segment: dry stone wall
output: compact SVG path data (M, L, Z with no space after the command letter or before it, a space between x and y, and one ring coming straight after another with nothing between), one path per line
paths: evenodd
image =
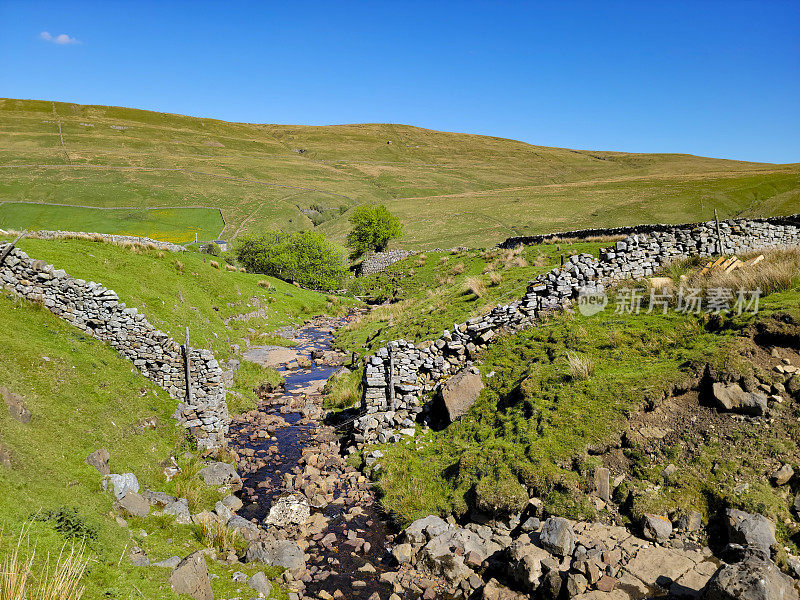
M26 237L31 238L50 240L57 239L86 239L96 241L101 241L118 245L135 244L139 244L156 248L160 250L172 252L182 252L187 251L185 247L181 245L152 239L146 237L112 234L67 231L61 230L39 230L26 233ZM22 232L14 230L8 231L0 230L0 234L11 235L17 235Z
M211 351L203 349L192 349L190 353L190 381L191 399L187 401L184 354L182 347L163 332L157 329L135 308L126 306L113 291L97 283L74 278L44 261L32 259L24 252L14 247L0 265L0 279L5 288L28 300L41 303L54 314L90 335L106 342L134 364L142 373L180 401L173 416L194 434L201 448L208 449L224 445L229 423L229 418L222 378L222 370ZM8 246L0 246L0 256Z
M718 253L716 223L710 222L689 226L665 226L651 232L631 235L600 251L598 259L587 253L570 257L563 268L557 268L531 281L524 296L518 301L495 307L488 315L471 319L443 332L438 339L418 344L405 340L391 341L366 360L361 416L353 422L356 442L377 442L398 441L401 437L400 431L411 427L424 408L421 403L422 394L435 390L437 385L466 365L501 332L515 332L534 323L547 313L562 308L583 293L599 293L614 282L651 276L661 266L678 258L697 255L708 256ZM734 220L720 223L724 254L793 246L800 246L800 219L795 216L776 219Z
M382 272L392 264L415 254L415 251L405 250L392 250L394 251L373 253L368 254L361 263L360 271L361 275L368 275Z

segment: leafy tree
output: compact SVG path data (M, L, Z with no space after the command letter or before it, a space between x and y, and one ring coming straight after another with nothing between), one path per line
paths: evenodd
M384 205L361 205L354 210L349 220L354 227L347 237L347 244L356 256L363 254L368 251L384 251L390 240L399 237L402 233L402 225L399 219L390 213Z
M298 283L304 287L319 290L340 289L346 273L343 252L319 233L309 231L294 233L271 232L259 236L244 238L239 241L235 250L237 261L250 272L259 273Z

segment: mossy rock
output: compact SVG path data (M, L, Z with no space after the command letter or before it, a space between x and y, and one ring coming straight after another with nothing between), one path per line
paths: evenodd
M483 477L475 487L475 505L480 511L492 514L514 514L522 511L528 501L528 496L525 489L511 472L504 469L493 475Z

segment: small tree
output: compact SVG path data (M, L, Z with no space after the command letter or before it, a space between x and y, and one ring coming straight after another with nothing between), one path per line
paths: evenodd
M384 205L361 205L354 210L349 221L354 227L347 237L347 246L353 249L353 254L357 256L361 255L368 251L384 251L390 240L399 237L402 233L402 225L399 219L390 213Z
M342 250L330 242L319 233L306 231L292 234L273 232L256 237L242 238L236 246L236 259L251 272L273 276L288 281L294 281L307 288L322 290L337 289L342 285L346 272Z

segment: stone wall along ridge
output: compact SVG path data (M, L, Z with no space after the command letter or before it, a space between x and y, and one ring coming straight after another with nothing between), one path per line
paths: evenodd
M435 390L437 385L471 362L500 332L516 332L537 322L547 314L563 308L583 293L599 293L616 282L652 276L661 266L676 259L693 256L709 256L719 253L715 221L692 225L660 226L648 233L634 233L600 251L597 259L588 253L570 257L562 268L556 268L530 281L524 296L509 304L496 306L488 315L472 318L445 331L435 340L417 344L406 340L391 341L366 360L363 384L362 413L354 422L355 442L362 443L400 441L398 430L410 428L425 409L421 403L422 394ZM800 246L800 219L796 216L772 219L732 220L719 223L723 241L722 254L738 254L765 249Z
M119 245L138 244L151 247L155 249L172 252L185 252L186 248L181 245L152 239L144 237L114 234L108 234L85 232L79 232L59 230L38 230L27 232L25 237L45 240L64 239L84 239L94 241L99 241ZM0 229L0 235L17 235L23 232L15 230L4 230Z
M120 301L116 293L98 283L74 278L44 261L31 259L24 251L13 247L0 265L0 280L5 288L28 300L41 303L55 315L88 334L109 344L122 356L132 361L139 371L179 401L174 417L195 436L201 449L210 449L224 445L229 423L229 419L221 368L211 351L204 349L190 349L190 376L191 399L187 401L184 352L182 346L148 322L144 315ZM0 257L8 247L6 243L0 247Z

